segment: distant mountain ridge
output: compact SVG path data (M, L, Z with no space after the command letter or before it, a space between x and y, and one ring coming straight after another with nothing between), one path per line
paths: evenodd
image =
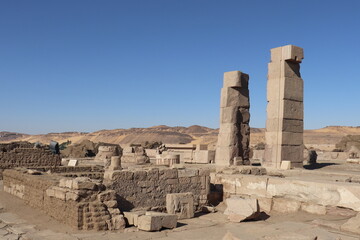
M178 126L174 127L170 127L165 125L160 125L147 128L139 128L104 130L87 133L81 132L74 132L52 133L35 135L11 132L0 132L0 142L23 141L49 143L52 139L61 143L69 140L75 144L84 140L89 140L95 142L104 142L125 145L133 143L143 143L146 141L159 141L170 144L186 143L201 144L210 144L212 149L216 145L217 139L218 129L214 129L202 126L196 125L185 127ZM304 141L306 146L330 150L334 148L336 143L340 141L343 136L350 135L360 135L360 127L336 126L328 126L323 128L304 131ZM254 145L260 142L265 142L265 128L251 128L250 144Z

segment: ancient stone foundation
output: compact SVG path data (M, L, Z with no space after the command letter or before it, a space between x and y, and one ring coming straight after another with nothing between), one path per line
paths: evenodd
M8 169L18 167L28 167L53 166L53 167L61 165L61 160L60 155L51 153L53 152L44 148L33 148L34 144L23 142L21 143L0 144L0 179L2 179L2 173L4 169Z
M140 170L142 169L114 171L110 179L106 180L104 183L108 189L114 190L119 196L118 200L122 210L127 211L132 209L163 208L165 209L166 205L166 195L170 193L179 193L192 192L194 199L194 208L197 209L203 206L207 201L207 196L210 190L210 179L208 170L190 169L171 169L165 168L161 169L155 168L154 169Z
M302 167L303 157L303 81L300 75L300 64L303 58L303 49L292 45L288 45L281 47L271 49L271 61L268 66L267 101L268 99L267 111L266 134L266 145L263 165L269 167L280 168L282 161L291 161L291 167Z
M74 178L65 178L55 175L49 175L37 173L37 175L31 175L32 170L20 169L18 170L8 170L4 171L4 191L12 194L24 200L25 203L44 212L59 221L77 229L96 230L111 230L120 229L125 227L125 222L117 206L116 195L114 191L105 191L105 187L98 181L92 180L86 177Z
M220 127L216 151L215 160L216 165L224 166L249 164L249 154L250 150L249 146L250 126L249 128L250 115L249 111L250 103L249 105L248 75L239 71L225 72L224 77L223 87L221 90L220 115Z

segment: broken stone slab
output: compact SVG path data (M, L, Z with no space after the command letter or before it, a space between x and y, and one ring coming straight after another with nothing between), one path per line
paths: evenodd
M240 222L245 220L256 219L259 215L259 208L257 199L246 199L239 197L241 196L234 195L227 199L226 198L226 203L227 207L224 213L226 215L228 215L228 219L232 222Z
M173 214L169 214L160 212L157 212L147 211L145 215L156 216L160 216L162 219L162 227L164 228L171 229L176 228L177 224L177 219L178 219L177 215Z
M176 227L177 223L177 216L173 214L169 214L153 212L146 212L146 214L138 217L138 229L145 231L158 231L162 229L160 228L169 228L171 229Z
M168 213L171 214L176 214L178 217L178 219L186 219L194 217L194 198L193 193L190 192L186 193L179 193L167 194L166 197L166 208Z
M138 218L143 215L145 215L146 212L144 211L137 211L133 212L123 212L124 216L127 221L128 225L132 226L130 225L138 226Z
M97 185L97 184L93 182L92 181L90 178L86 177L78 177L74 179L73 178L72 187L74 189L78 189L95 190Z
M299 211L301 206L301 202L295 200L280 198L273 198L273 203L272 210L281 213L292 213L297 212Z
M112 216L111 219L106 221L109 230L116 230L125 229L126 223L124 217L125 216L118 214L120 215Z

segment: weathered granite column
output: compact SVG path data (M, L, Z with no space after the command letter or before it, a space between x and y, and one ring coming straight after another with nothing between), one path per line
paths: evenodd
M300 64L303 58L303 49L292 45L285 46L271 49L271 61L268 65L267 100L268 101L267 110L266 132L265 136L266 140L266 145L263 165L269 167L280 168L282 161L290 161L292 167L302 167L303 157L303 81L300 75Z
M215 158L215 164L221 166L238 165L249 164L249 145L250 131L249 122L250 118L249 107L250 109L248 84L249 76L246 74L239 71L225 72L224 75L223 87L221 90L220 113L220 126Z

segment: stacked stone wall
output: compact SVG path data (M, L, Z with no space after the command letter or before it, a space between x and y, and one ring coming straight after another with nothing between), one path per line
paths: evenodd
M57 175L30 175L26 169L19 169L17 170L4 170L4 191L14 195L24 200L26 204L42 211L59 221L72 227L77 229L96 230L117 230L123 227L125 223L117 206L115 191L104 191L104 187L102 184L93 182L86 178L63 178Z
M207 196L209 192L210 184L209 170L187 169L155 169L126 171L125 170L113 172L112 180L105 183L108 189L116 190L115 191L119 197L118 201L121 208L121 210L129 210L135 208L165 208L166 204L166 195L170 193L179 193L192 192L194 196L194 202L195 208L199 208L207 202Z
M18 167L29 167L50 166L59 166L61 163L61 159L60 155L54 154L49 151L45 149L39 148L15 148L8 151L0 151L0 179L2 179L2 173L4 169L8 169Z
M249 154L250 150L249 146L250 134L250 129L249 124L250 118L249 107L250 109L248 83L249 79L248 75L239 71L233 71L224 73L224 80L223 87L221 90L220 115L220 126L216 151L215 160L216 165L226 166L233 165L240 165L249 164Z

